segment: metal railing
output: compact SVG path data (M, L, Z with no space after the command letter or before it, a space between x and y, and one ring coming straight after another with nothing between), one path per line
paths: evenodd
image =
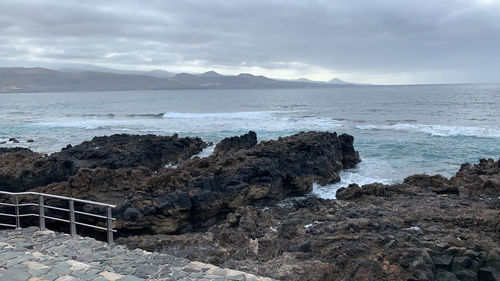
M41 230L45 229L45 221L46 219L69 223L71 236L76 236L76 225L79 225L105 231L107 232L107 238L108 244L113 244L113 233L117 231L112 229L112 221L117 220L112 217L112 208L115 208L115 205L107 204L93 201L85 200L62 196L41 193L33 192L12 192L0 191L0 195L7 195L14 198L14 204L0 202L0 206L9 206L14 207L14 214L4 213L0 212L0 216L9 217L14 217L16 221L16 225L12 224L0 223L0 226L19 228L21 227L21 218L32 216L39 217L39 227ZM80 211L75 211L74 202L102 207L106 209L106 216ZM76 221L75 214L103 219L106 219L106 227L88 224ZM68 201L68 209L46 205L44 202L44 198L53 198ZM68 219L64 219L45 215L45 208L69 213ZM38 197L38 203L19 203L19 196L23 196L26 195L34 195ZM21 214L19 209L19 207L31 206L38 207L39 213L37 214L33 213Z

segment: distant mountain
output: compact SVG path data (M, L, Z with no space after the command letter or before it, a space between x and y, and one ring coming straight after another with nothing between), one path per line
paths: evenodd
M107 68L96 66L89 66L85 65L80 67L74 67L62 68L57 71L63 72L78 73L91 71L96 72L103 72L119 74L143 75L153 76L159 78L170 78L176 75L174 73L162 70L140 71L127 70L123 70Z
M362 85L360 84L353 83L351 82L347 82L342 80L338 78L334 78L326 82L324 81L318 81L312 80L305 78L298 78L300 79L288 80L283 80L286 81L291 81L308 83L321 84L326 84L345 85Z
M326 83L333 84L344 84L342 85L351 84L355 84L353 83L344 81L338 78L334 78L330 80Z
M293 81L300 82L311 83L322 84L326 82L322 81L316 81L304 78L298 78L300 79L291 80Z
M157 70L155 76L150 72L142 72L118 73L103 71L73 71L69 69L58 71L42 68L0 68L0 93L13 92L50 92L73 91L115 91L138 90L183 89L242 89L265 88L307 88L353 86L350 84L336 84L318 83L310 80L290 81L271 79L264 76L257 76L245 73L234 76L227 76L211 71L200 74L179 73L171 77L160 77Z
M209 71L204 73L198 75L198 76L205 77L219 77L224 76L214 71Z

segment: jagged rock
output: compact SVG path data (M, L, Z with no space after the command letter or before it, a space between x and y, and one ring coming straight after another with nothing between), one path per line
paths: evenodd
M367 184L360 187L356 184L351 184L347 187L343 187L338 189L336 193L336 198L340 200L352 200L368 196L388 197L401 196L406 196L409 194L413 194L416 192L414 187L404 184L385 185L380 183L373 183L371 184Z
M342 134L338 137L339 139L342 147L341 151L343 151L344 155L342 159L343 168L353 168L361 161L359 155L357 151L356 152L353 145L354 139L354 137L350 135L346 134Z
M313 182L328 183L339 180L338 172L345 166L352 167L356 161L356 152L352 149L352 138L345 137L337 137L336 133L320 132L308 132L286 137L279 140L262 142L248 149L241 148L237 151L207 158L196 158L182 162L176 169L166 169L157 174L145 174L137 169L110 169L104 168L82 169L66 183L38 189L39 190L117 204L116 214L117 220L115 227L124 232L130 231L149 233L179 233L211 226L242 205L270 204L290 196L306 194L311 191Z
M496 161L490 158L491 159L481 159L479 163L472 166L468 163L463 164L455 176L450 179L452 185L460 187L460 191L465 195L484 196L491 196L499 193L500 189L500 159Z
M167 164L175 164L183 160L189 159L193 155L198 153L208 145L199 138L180 138L176 135L171 136L139 135L133 135L122 134L103 137L95 137L91 141L87 141L75 146L69 146L56 155L57 159L73 161L77 170L81 168L93 168L100 167L113 169L142 166L155 171L162 169Z
M361 196L363 192L363 191L360 186L354 183L353 184L349 184L349 186L347 187L342 187L337 190L336 194L336 198L342 200L349 200L357 198Z
M36 187L46 185L54 182L58 182L67 180L74 170L72 161L59 161L53 157L50 157L44 154L34 152L25 148L0 148L0 190L6 191L17 192L25 191Z
M162 169L166 164L178 162L189 158L200 151L208 145L199 138L180 138L176 135L169 137L147 135L143 136L135 135L113 135L108 137L97 137L90 141L74 146L69 145L59 153L55 153L49 156L44 154L34 152L25 148L0 148L0 189L10 191L25 191L37 187L57 182L66 181L70 176L75 174L79 169L87 167L106 167L112 169L124 167L136 167L143 166L153 170Z
M257 136L255 132L249 131L248 133L243 135L226 138L219 142L216 146L214 150L214 155L220 155L232 152L235 152L241 149L247 149L251 148L257 144Z
M437 194L429 184L414 185L406 184L386 185L375 183L360 187L354 184L336 196L343 200L328 200L311 197L300 199L289 199L277 205L269 205L265 208L249 205L239 207L219 222L202 231L173 235L141 235L121 238L116 241L133 248L138 247L148 250L159 250L195 260L215 263L220 266L243 270L283 280L495 280L499 268L500 247L498 242L499 210L500 206L499 193L488 199L452 194ZM500 175L491 173L489 177L493 178Z
M443 187L447 182L448 184L448 179L440 175L428 176L430 175L420 174L415 174L404 179L403 183L410 185L412 185L422 187L435 187L439 188Z
M417 174L411 176L404 179L403 183L409 185L425 188L430 188L434 192L438 194L459 194L459 190L457 186L453 186L447 178L441 175L435 175L431 176L423 174Z

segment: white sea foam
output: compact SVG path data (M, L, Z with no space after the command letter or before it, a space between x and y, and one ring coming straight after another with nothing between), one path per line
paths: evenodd
M375 159L365 159L364 161L358 164L356 168L341 171L339 174L341 181L339 182L322 186L317 183L313 183L313 194L321 198L330 199L336 199L336 191L342 187L346 187L350 184L355 183L360 186L376 182L386 184L394 183L390 178L394 178L395 171L390 165L383 161ZM379 176L383 174L383 177Z
M257 120L268 119L274 114L279 113L279 111L256 111L254 112L239 112L217 113L203 113L171 112L167 112L163 114L163 118L178 119L236 119Z
M33 123L32 126L40 126L54 128L78 128L86 130L105 130L144 133L142 132L155 133L185 133L194 134L198 133L202 134L207 133L214 134L223 133L222 135L229 136L236 132L240 133L244 131L253 130L259 132L274 132L308 130L334 130L343 126L343 123L332 118L318 117L293 117L294 113L289 112L271 111L262 111L258 112L211 113L187 113L173 112L165 113L162 118L143 117L127 118L62 118Z
M208 157L212 154L214 150L216 145L212 145L205 148L199 153L195 155L194 155L190 158L192 159L196 157L204 158Z
M400 123L392 125L357 125L356 128L363 130L390 130L410 132L416 132L429 134L433 136L471 136L475 137L498 138L500 137L500 129L495 128L464 126L439 125L413 124Z

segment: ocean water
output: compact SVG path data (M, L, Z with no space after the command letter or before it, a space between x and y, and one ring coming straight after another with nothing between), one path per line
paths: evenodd
M355 137L355 147L359 152L363 162L355 168L341 172L342 182L325 186L314 185L314 193L326 198L334 198L336 189L354 182L360 184L375 182L390 183L399 182L407 176L418 173L453 175L463 162L476 162L481 158L500 158L500 84L474 84L468 85L377 86L332 88L328 89L190 90L106 92L37 93L0 94L0 142L12 137L19 139L19 145L50 154L69 144L77 144L92 137L118 133L171 135L177 133L182 136L197 136L214 143L225 137L243 134L251 130L257 131L259 141L293 134L302 131L332 131L351 134ZM15 146L12 142L0 146ZM33 139L34 143L27 143L27 139ZM205 156L211 153L207 150Z

